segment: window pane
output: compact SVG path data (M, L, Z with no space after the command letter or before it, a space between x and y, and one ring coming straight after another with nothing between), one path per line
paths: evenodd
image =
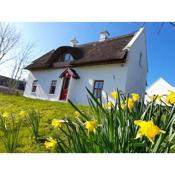
M64 61L69 61L69 54L65 54L64 59Z
M94 88L93 93L96 98L101 98L102 90L103 90L103 86L104 82L101 80L98 81L97 79L94 83L95 83L94 86Z
M39 80L34 80L33 82L33 86L36 86L37 85L37 81Z
M52 80L51 86L56 86L57 80Z
M102 89L103 87L103 82L100 82L99 85L99 89Z
M50 93L50 94L54 94L55 92L55 86L51 86Z
M38 80L34 80L32 86L32 92L35 92L37 87L37 84Z
M68 53L64 55L64 61L72 61L73 59L72 55Z
M95 87L97 90L99 86L99 81L98 83L96 80L94 88Z

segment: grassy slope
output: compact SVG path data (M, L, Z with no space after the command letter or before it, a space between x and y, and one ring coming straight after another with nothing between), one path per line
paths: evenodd
M19 96L8 95L2 94L0 92L0 113L2 113L5 111L17 114L22 110L29 111L27 110L33 109L38 110L41 114L41 120L40 135L43 136L48 137L54 135L54 131L52 127L50 125L51 120L54 118L63 119L68 116L71 117L74 110L69 103L64 103L54 102L48 101L31 99ZM46 152L45 148L44 148L43 144L34 144L33 140L31 138L31 132L25 127L23 127L22 130L19 142L19 147L16 152ZM0 140L0 152L5 152L3 145ZM81 108L87 108L82 106Z

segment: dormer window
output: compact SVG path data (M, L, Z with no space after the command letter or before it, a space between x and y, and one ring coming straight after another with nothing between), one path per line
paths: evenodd
M73 57L70 53L66 53L64 56L64 61L73 61Z

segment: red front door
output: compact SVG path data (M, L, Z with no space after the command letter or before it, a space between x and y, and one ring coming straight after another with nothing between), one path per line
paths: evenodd
M65 77L64 76L63 81L60 97L60 100L64 100L64 102L67 98L68 91L69 87L70 77Z

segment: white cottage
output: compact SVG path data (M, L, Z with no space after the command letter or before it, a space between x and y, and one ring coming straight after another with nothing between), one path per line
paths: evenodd
M62 46L47 53L34 61L25 68L30 71L24 93L24 96L28 97L56 101L66 101L69 99L75 103L82 104L88 104L86 86L97 98L106 99L106 93L109 93L117 88L121 90L125 93L130 93L135 92L141 94L145 94L148 67L147 69L147 62L146 39L144 28L141 28L139 31L119 37L109 38L109 33L106 31L100 33L99 41L94 42L81 45L77 45L78 41L74 38L71 42L71 46Z

